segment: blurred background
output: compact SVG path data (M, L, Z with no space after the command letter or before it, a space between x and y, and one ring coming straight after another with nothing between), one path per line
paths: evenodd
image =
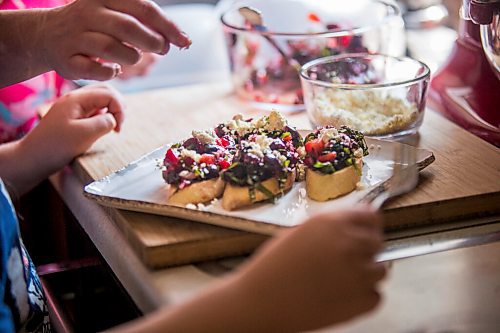
M129 93L156 88L219 81L229 78L229 67L225 44L221 29L219 17L223 10L232 4L237 0L156 0L168 16L182 28L193 40L192 46L187 50L179 50L175 47L171 49L168 56L159 58L149 74L143 77L126 80L115 79L112 83L117 89L124 93ZM455 39L459 8L462 1L456 0L397 0L401 8L405 22L407 36L407 54L426 63L433 73L447 57Z

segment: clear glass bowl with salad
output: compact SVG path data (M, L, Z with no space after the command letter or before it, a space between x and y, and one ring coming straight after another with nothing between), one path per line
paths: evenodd
M228 49L232 76L237 95L257 107L266 109L273 108L283 112L304 111L303 95L299 77L300 67L311 60L326 56L350 53L380 53L397 56L403 55L405 50L404 24L397 4L391 0L254 0L238 1L221 15L221 20ZM261 24L257 24L241 13L241 7L247 7L260 14Z

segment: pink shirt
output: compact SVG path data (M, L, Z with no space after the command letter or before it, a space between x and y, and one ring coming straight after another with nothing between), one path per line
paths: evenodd
M38 123L38 118L37 109L42 105L52 101L61 95L65 80L54 72L50 72L20 83L1 89L0 90L0 143L12 141L20 138L30 131ZM29 8L49 8L63 5L69 1L63 0L0 0L0 10L28 9Z

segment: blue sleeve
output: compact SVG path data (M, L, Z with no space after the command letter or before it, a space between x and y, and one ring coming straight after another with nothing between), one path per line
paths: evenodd
M5 298L7 279L7 266L9 249L12 247L13 229L12 220L9 215L11 214L10 202L5 195L6 191L3 183L0 178L0 332L15 332L15 326L10 307L5 302L6 296Z
M10 308L2 301L0 304L0 332L6 332L4 333L10 332L14 332L14 325L11 314ZM3 295L2 293L2 297L3 299Z
M7 269L6 265L7 261L5 257L6 252L5 247L7 246L5 237L4 237L4 228L3 219L0 219L0 278L0 332L15 332L14 323L10 307L5 303L5 293L7 274L6 269Z

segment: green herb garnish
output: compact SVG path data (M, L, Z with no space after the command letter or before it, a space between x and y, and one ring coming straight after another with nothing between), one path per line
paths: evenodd
M255 188L261 192L269 199L275 200L274 199L275 197L273 193L268 189L264 186L263 187L262 183L257 183L255 186Z

